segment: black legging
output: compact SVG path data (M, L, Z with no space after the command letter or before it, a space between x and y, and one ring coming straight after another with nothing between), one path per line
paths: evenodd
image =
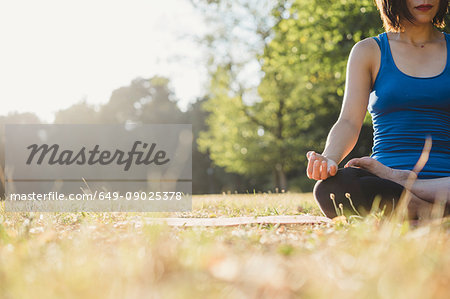
M396 207L404 188L399 184L389 180L381 178L370 172L359 168L350 167L338 169L337 174L322 181L318 181L314 187L314 196L322 211L327 217L332 218L337 216L336 208L340 210L339 205L343 204L344 216L353 215L357 214L356 209L362 216L367 214L371 211L374 200L378 197L380 201L377 208L381 209L385 208L385 215L389 213ZM334 197L334 204L331 198Z

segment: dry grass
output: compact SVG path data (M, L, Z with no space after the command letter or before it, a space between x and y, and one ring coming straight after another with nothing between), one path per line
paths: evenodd
M164 213L154 214L116 213L5 213L0 203L0 298L256 298L447 298L450 291L450 220L439 220L413 227L406 222L382 221L375 217L318 226L282 226L260 225L224 228L180 228L144 224L143 217L168 216ZM170 216L191 217L252 216L308 213L320 215L309 194L258 194L252 195L193 196L193 211L189 213L170 214Z

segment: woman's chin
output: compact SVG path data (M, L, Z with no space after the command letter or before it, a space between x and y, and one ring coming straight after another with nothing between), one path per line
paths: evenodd
M428 25L432 23L433 19L432 17L426 16L420 15L422 16L414 16L414 22L411 23L414 25L418 25L422 26L424 25Z

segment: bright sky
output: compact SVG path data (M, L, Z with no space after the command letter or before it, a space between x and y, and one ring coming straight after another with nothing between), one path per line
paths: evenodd
M34 112L45 121L53 122L53 115L57 110L68 107L86 97L87 102L96 105L107 102L113 90L129 84L133 78L160 75L169 77L180 107L184 110L188 103L202 95L202 89L205 83L206 75L202 60L204 56L199 45L192 41L192 35L200 35L206 30L201 16L190 4L188 0L16 0L0 0L0 34L1 38L0 55L0 115L6 115L9 111Z

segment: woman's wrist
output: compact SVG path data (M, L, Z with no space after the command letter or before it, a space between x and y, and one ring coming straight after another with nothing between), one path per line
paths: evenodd
M336 164L340 164L338 163L340 162L338 157L334 156L331 154L327 154L324 152L325 153L320 154L324 157L335 162Z

